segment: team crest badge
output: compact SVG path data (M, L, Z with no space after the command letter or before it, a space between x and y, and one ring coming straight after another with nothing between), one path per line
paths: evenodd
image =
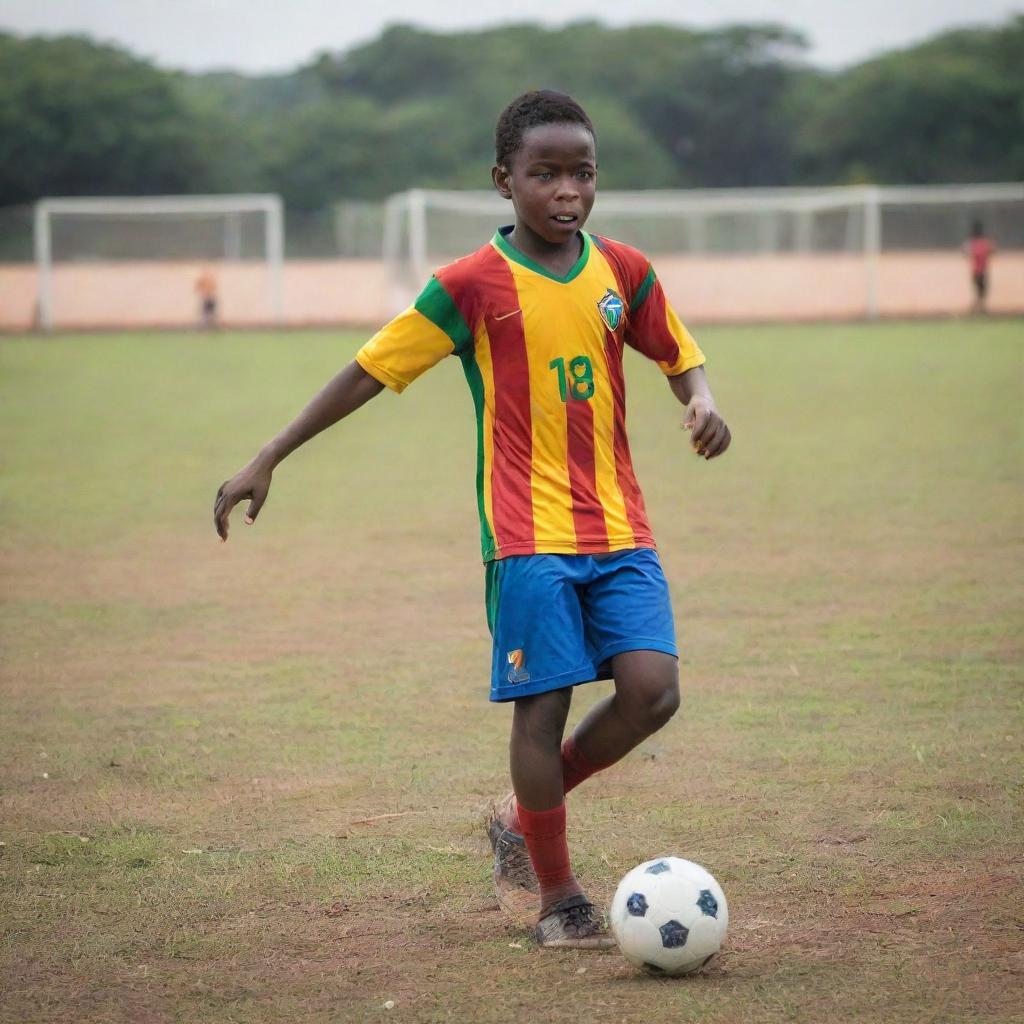
M602 319L610 331L614 332L622 322L624 310L624 303L620 296L612 289L608 289L605 294L597 303Z
M508 672L507 678L510 683L523 683L529 681L530 677L529 673L525 668L525 655L523 649L516 649L507 653L507 660L510 666Z

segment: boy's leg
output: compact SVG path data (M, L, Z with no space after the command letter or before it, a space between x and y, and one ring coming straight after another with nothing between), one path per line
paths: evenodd
M564 796L592 775L614 764L645 739L664 726L679 707L678 664L676 658L658 651L641 650L621 653L611 660L616 692L594 706L561 745L560 758ZM509 797L499 809L502 823L517 834L522 832L515 799Z
M582 892L570 866L566 836L560 745L571 700L571 689L562 689L516 700L510 744L510 769L519 812L519 822L540 887L541 915L552 903Z
M616 689L614 694L594 706L577 726L565 745L575 748L578 775L582 775L575 784L597 771L618 761L645 739L664 726L679 708L678 663L674 656L657 651L638 650L620 653L611 660Z
M603 923L601 915L585 895L571 868L566 837L566 813L562 781L561 740L571 699L571 689L566 688L516 700L510 748L510 766L523 836L540 890L540 902L536 938L543 946L557 947L607 949L615 944Z
M589 776L621 759L644 739L665 725L679 707L678 667L674 620L669 590L657 553L649 549L639 549L598 558L599 572L583 593L584 612L595 663L609 662L615 683L615 694L598 703L579 724L563 748L566 756L565 778L567 791Z
M519 700L515 703L511 748L511 765L514 791L492 819L492 841L500 867L495 877L502 905L514 916L533 915L538 889L542 911L554 901L581 891L569 866L564 820L564 795L593 773L616 762L668 722L679 706L678 668L676 657L657 651L627 651L612 658L616 693L594 706L567 740L559 746L570 703L571 690L561 690ZM530 858L522 856L523 835Z
M561 749L563 792L567 793L594 774L616 762L669 720L679 706L678 667L675 655L674 624L668 589L656 552L641 550L609 556L599 564L597 577L588 581L582 601L595 647L595 662L603 650L609 652L616 693L597 704L564 742ZM499 808L500 822L515 833L521 831L514 800L509 799Z

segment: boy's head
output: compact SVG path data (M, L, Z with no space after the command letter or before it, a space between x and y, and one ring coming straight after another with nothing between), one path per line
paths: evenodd
M517 217L517 226L524 225L550 243L557 244L573 236L586 220L594 201L597 166L593 125L582 107L568 95L548 90L527 92L512 101L499 116L495 133L495 166L492 171L492 179L498 192L513 202Z
M971 236L975 238L979 238L984 236L984 227L982 221L979 219L975 219L972 224L971 231Z

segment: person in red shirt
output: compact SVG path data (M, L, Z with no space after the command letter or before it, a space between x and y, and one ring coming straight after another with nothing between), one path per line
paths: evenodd
M216 277L210 268L203 268L195 282L194 289L200 301L200 325L207 330L215 328L217 324L218 287Z
M971 314L987 312L985 304L988 290L988 271L990 259L995 250L994 242L985 235L983 224L979 219L972 224L971 234L964 247L966 254L970 260L975 297L971 309Z

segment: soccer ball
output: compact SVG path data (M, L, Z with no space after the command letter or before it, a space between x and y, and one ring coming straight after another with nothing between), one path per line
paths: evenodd
M643 862L626 874L615 892L609 914L610 925L621 952L630 963L658 974L679 975L698 970L719 950L728 926L728 908L724 892L711 874L698 864L672 855Z

